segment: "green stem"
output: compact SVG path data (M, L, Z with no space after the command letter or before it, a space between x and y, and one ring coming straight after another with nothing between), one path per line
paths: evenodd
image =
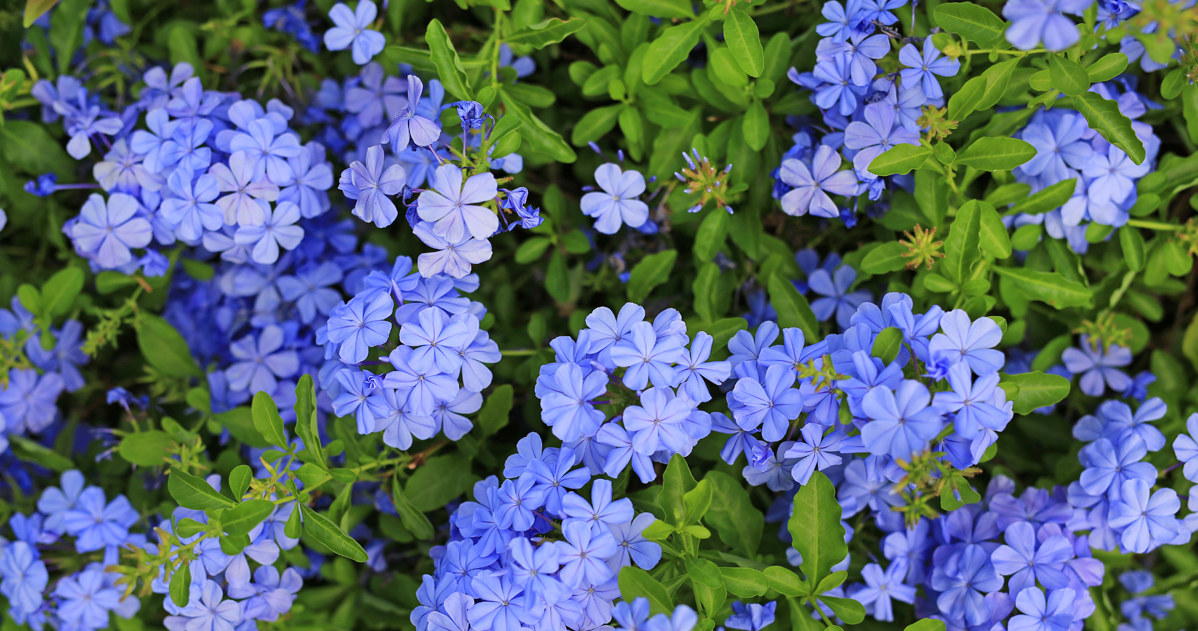
M1130 219L1127 223L1129 226L1161 231L1169 231L1174 232L1183 230L1183 226L1169 223L1145 220L1137 219Z

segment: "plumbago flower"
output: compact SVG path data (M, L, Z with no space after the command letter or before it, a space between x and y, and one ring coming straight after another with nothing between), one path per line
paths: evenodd
M382 433L383 443L399 449L409 449L415 439L425 440L439 433L457 441L473 427L466 415L478 411L482 403L481 392L491 384L492 376L486 365L499 360L499 348L479 326L486 309L461 295L478 287L476 276L458 280L442 273L428 277L415 272L410 258L398 257L389 272L374 270L364 280L364 288L348 301L332 308L324 334L326 356L338 358L325 365L321 384L338 416L354 416L360 434ZM372 356L390 367L379 373L364 369L363 363ZM399 328L398 345L388 347L393 326Z
M443 629L507 629L534 628L579 630L600 627L612 620L614 602L619 596L617 577L624 566L652 569L662 557L661 547L641 533L655 521L651 514L636 514L629 498L612 499L611 482L601 478L594 479L580 466L582 457L569 447L543 448L538 434L530 434L519 442L519 452L507 458L502 481L493 475L475 484L473 501L463 503L451 514L452 534L448 544L434 548L435 572L424 576L417 597L421 604L412 611L410 620L419 631ZM559 479L570 479L570 489L591 483L590 501L585 493L562 491ZM562 471L548 480L535 472ZM554 531L561 536L548 538Z
M363 68L361 80L352 84L353 104L343 104L361 125L355 127L361 160L354 160L341 175L339 187L349 199L355 200L354 215L381 228L391 226L399 216L394 198L402 194L407 219L415 236L434 250L417 257L419 271L426 277L445 275L465 279L474 266L489 260L493 254L490 238L519 227L532 229L541 223L538 209L529 205L527 188L501 189L493 169L518 174L524 161L518 154L496 155L493 133L499 123L476 102L466 101L443 105L445 91L438 80L429 81L427 93L424 82L414 74L383 78L383 70L376 63ZM462 152L454 155L445 150L453 138L440 127L440 116L443 109L456 110L462 123ZM384 123L384 115L391 118L384 130L366 125Z

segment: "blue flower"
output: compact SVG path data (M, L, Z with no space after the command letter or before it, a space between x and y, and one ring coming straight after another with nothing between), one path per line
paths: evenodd
M275 392L278 378L286 378L295 375L299 369L299 356L294 350L284 349L285 337L284 330L275 324L263 328L258 336L251 333L233 343L230 347L230 352L237 361L226 370L230 388L234 390L246 390L271 394Z
M260 225L264 222L269 203L278 199L278 188L272 181L255 177L251 158L245 152L237 152L230 156L228 164L221 163L213 164L208 173L216 179L219 190L227 193L215 202L223 210L225 224L246 226Z
M1077 42L1080 37L1077 25L1062 14L1070 14L1081 15L1093 3L1088 0L1009 0L1003 7L1003 17L1012 22L1006 31L1006 39L1019 50L1030 50L1042 44L1047 50L1058 51L1068 48Z
M567 494L562 500L561 511L563 520L579 520L598 528L609 528L631 522L635 515L632 503L628 498L621 498L613 501L613 489L610 480L597 479L592 483L590 503L575 493Z
M1026 587L1032 587L1039 583L1050 590L1069 586L1070 578L1066 571L1066 562L1074 556L1071 541L1062 535L1052 535L1051 531L1046 530L1038 536L1035 528L1028 521L1019 521L1007 527L1004 533L1004 545L996 547L990 556L995 568L1003 576L1010 576L1009 591L1017 593Z
M48 573L35 548L23 541L16 541L6 545L0 554L0 592L8 601L13 608L28 615L38 610L44 602L43 594L48 582Z
M250 252L253 262L269 265L279 260L280 248L291 250L295 249L303 239L304 229L297 224L301 218L299 207L292 202L281 202L274 209L263 213L263 223L255 225L243 225L238 228L234 236L234 243L243 246L252 246Z
M384 165L383 149L375 144L366 149L366 163L355 161L340 176L339 187L350 200L357 200L352 213L366 222L373 222L378 228L390 226L398 216L398 212L390 196L397 195L405 186L406 176L404 168L398 164Z
M1109 521L1110 527L1120 532L1119 539L1123 552L1143 553L1161 545L1173 542L1177 536L1180 522L1174 517L1180 508L1180 501L1175 490L1165 488L1151 492L1149 483L1142 479L1136 478L1124 482L1120 490L1120 498L1111 503Z
M412 348L401 345L391 352L386 360L395 368L384 377L383 386L400 391L401 399L405 397L411 413L420 416L432 416L439 401L449 401L455 398L459 390L458 381L452 376L441 372L432 365L425 367L414 366L411 362Z
M764 605L756 603L745 604L739 601L734 601L731 606L734 614L725 620L725 626L732 629L739 629L747 631L759 631L772 624L775 619L776 601L769 602Z
M423 90L423 82L415 75L410 73L407 77L407 103L387 128L380 142L391 144L392 151L397 154L408 148L410 143L418 147L429 147L439 139L441 132L440 125L435 121L417 113L417 109Z
M433 222L432 231L453 245L459 243L468 235L476 239L486 239L495 234L499 226L495 212L481 204L494 200L499 193L494 175L489 172L475 174L466 179L462 170L454 164L444 164L435 170L431 179L431 187L423 192L417 200L417 211L422 221Z
M521 597L523 590L508 575L484 574L472 579L471 584L480 599L469 608L468 619L473 628L500 631L518 631L535 622L540 618L535 609L530 609L520 605L526 600Z
M930 581L931 588L938 591L937 606L946 616L955 621L964 621L971 625L979 625L989 619L989 610L984 599L984 594L999 590L1003 585L1003 580L990 562L988 553L980 545L968 546L948 559L946 563L936 565Z
M566 363L557 366L552 375L553 386L539 397L541 401L542 419L552 430L555 436L564 441L574 441L587 436L594 436L605 419L604 413L596 409L593 402L606 391L609 376L601 371L589 371L585 373L578 364Z
M686 351L679 339L675 336L669 335L659 336L650 323L641 321L633 324L628 335L611 346L610 353L611 360L616 366L627 367L623 377L624 385L635 390L644 389L651 381L654 386L667 387L674 385L678 371L674 364L684 362L686 358Z
M372 0L360 0L355 11L351 11L347 5L339 2L330 10L329 15L336 26L325 32L323 40L327 48L334 51L352 48L352 59L358 65L366 64L385 47L386 40L380 32L369 29L377 14L377 7Z
M861 429L861 435L867 450L874 455L887 454L896 459L908 459L915 453L925 448L929 442L938 435L944 424L937 407L929 406L931 396L926 387L918 381L904 380L895 391L884 388L874 388L864 396L861 406L866 417L870 419Z
M1021 614L1012 617L1007 626L1008 631L1066 631L1073 626L1075 608L1077 603L1074 590L1069 588L1055 589L1049 592L1047 601L1043 590L1034 586L1017 591L1016 604Z
M839 210L828 193L846 196L856 195L858 182L852 171L840 171L841 156L829 146L821 145L816 151L810 171L802 161L795 159L783 160L779 176L784 183L795 187L780 198L783 211L790 215L801 216L809 212L814 216L833 218L839 215Z
M929 101L943 98L943 92L936 76L952 77L956 75L960 67L960 61L941 56L940 51L936 49L931 37L924 38L922 55L913 44L907 44L899 51L899 61L908 68L899 72L904 85L920 85L924 94Z
M803 440L796 443L783 454L786 459L798 459L791 470L791 475L796 482L801 485L807 484L812 474L817 470L821 471L840 464L842 459L838 452L845 437L843 432L836 430L825 434L825 427L815 423L807 423L800 431Z
M775 365L768 368L762 381L749 377L739 379L728 397L730 409L738 425L748 431L753 431L760 427L762 437L769 442L779 441L786 435L792 421L798 418L802 410L803 399L799 391L793 387L796 375L791 368Z
M1083 335L1080 339L1080 348L1067 348L1062 354L1062 359L1067 370L1075 375L1081 374L1080 387L1083 393L1092 396L1101 396L1107 386L1119 393L1127 388L1131 381L1131 377L1117 368L1129 365L1133 359L1129 348L1112 344L1106 351L1100 342L1092 343L1088 336Z
M587 192L581 199L582 214L596 218L595 229L604 234L615 234L622 224L636 229L650 219L648 205L636 198L646 190L645 177L636 170L622 171L615 163L604 163L595 170L594 176L601 191Z
M844 145L849 149L857 150L853 163L859 174L873 174L868 171L869 164L878 156L899 144L919 144L919 133L896 124L897 118L894 108L885 103L871 103L864 108L864 121L852 121L844 131Z
M1186 432L1178 435L1175 439L1173 444L1174 452L1178 460L1184 464L1183 474L1186 479L1192 482L1198 482L1198 443L1195 439L1198 434L1198 413L1193 413L1186 420Z
M117 588L105 584L104 572L95 566L62 578L55 587L54 595L61 599L58 605L57 614L62 620L68 620L84 629L101 629L108 626L110 612L117 609L120 604L121 593Z
M690 439L685 424L693 409L689 400L675 396L668 388L657 387L646 390L641 394L640 405L633 405L626 408L623 415L623 424L630 436L632 444L637 453L648 456L660 450L667 450L676 454L685 450Z
M98 194L91 194L81 210L78 220L67 228L77 250L83 255L94 260L100 266L110 269L120 267L133 261L131 249L145 247L151 242L153 235L150 222L138 214L142 207L135 197L121 193L115 193L106 200Z
M826 321L835 313L836 321L841 328L848 328L853 314L861 304L871 298L868 291L849 292L856 279L856 271L850 265L842 265L836 270L834 275L823 269L816 270L808 277L808 284L811 290L823 297L811 301L812 310L819 321Z
M966 362L975 375L982 376L997 372L1004 364L1005 358L1002 352L993 348L1001 341L1002 331L994 321L987 317L981 317L972 322L966 312L958 308L943 315L940 320L941 333L934 335L928 345L928 352L934 356L940 353L947 353L951 363Z
M867 607L871 607L874 618L880 621L890 622L894 620L892 599L909 604L914 602L916 591L915 587L904 583L903 578L907 571L906 563L902 561L893 562L884 570L876 563L869 563L860 571L866 585L852 592L851 597Z
M1120 440L1117 446L1107 439L1102 438L1082 448L1079 454L1079 459L1085 468L1082 472L1079 480L1082 487L1087 493L1097 496L1109 493L1113 498L1117 498L1123 483L1128 480L1138 478L1150 483L1157 477L1157 471L1153 465L1141 460L1149 453L1144 441L1134 435L1129 435Z
M37 371L30 369L15 369L8 372L9 381L6 387L0 389L0 416L4 417L6 425L6 433L20 435L29 432L40 432L46 429L58 415L56 400L65 389L65 384L59 373L49 372L39 376Z
M199 587L192 585L188 604L175 615L166 617L164 623L168 631L193 631L200 629L207 631L234 631L244 618L242 604L235 600L225 599L223 590L215 580L207 580Z
M559 559L561 564L560 575L563 581L569 586L576 587L584 583L601 584L613 576L613 572L605 560L618 554L615 540L607 529L593 528L587 521L577 520L568 520L562 524L562 531L565 541L555 542L560 554Z
M535 519L534 511L540 508L544 504L545 492L536 486L535 482L531 476L522 476L518 479L504 481L497 492L494 503L494 515L497 525L502 528L509 528L518 532L527 531L532 527Z
M366 359L370 348L380 345L388 339L391 329L389 319L394 311L394 303L387 293L378 293L367 297L355 297L347 304L334 309L329 318L328 325L328 333L329 341L339 345L338 355L345 363L356 364Z
M129 534L128 530L138 519L137 512L123 495L118 496L110 503L106 502L104 491L97 487L89 487L83 491L77 499L73 508L63 514L62 526L66 533L76 538L75 545L78 552L84 553L125 544Z
M442 372L456 375L462 364L462 351L473 339L477 329L471 330L466 323L466 318L473 317L465 314L449 318L440 310L429 309L421 312L415 320L406 322L400 329L400 343L414 348L409 359L413 366L424 369L434 364Z

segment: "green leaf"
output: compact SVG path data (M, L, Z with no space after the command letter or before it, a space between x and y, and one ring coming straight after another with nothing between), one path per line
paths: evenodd
M717 565L708 559L698 558L687 558L685 562L686 573L690 581L695 598L700 610L707 616L713 616L725 602L727 593L723 578Z
M71 63L76 53L83 44L83 37L87 16L92 4L90 0L62 0L60 6L50 17L50 25L49 40L55 51L57 60L57 69L60 74L66 74L70 69Z
M669 593L664 586L644 570L636 567L626 566L620 570L618 577L618 584L621 594L643 596L649 600L651 616L661 613L671 614L674 608Z
M993 206L986 202L978 202L980 229L979 242L981 247L986 254L997 259L1006 259L1012 254L1012 248L1009 234L1000 216Z
M643 116L637 108L630 106L624 106L618 114L618 123L631 157L635 160L639 160L645 143L645 125Z
M524 28L504 38L504 42L511 45L525 45L537 50L562 41L585 26L586 21L578 18L571 18L564 21L557 18L550 18Z
M1104 56L1086 68L1090 83L1102 82L1111 80L1119 76L1128 67L1129 61L1126 55L1120 52L1114 52Z
M177 607L183 607L187 606L190 594L191 576L190 568L188 560L182 560L180 566L176 568L171 577L168 588L169 594L172 601Z
M667 280L674 266L677 255L677 250L671 249L646 256L633 268L627 286L628 299L633 302L642 303L652 290Z
M720 572L725 582L726 589L732 594L741 598L755 598L765 594L769 587L769 581L761 571L752 568L732 567L719 567Z
M790 280L776 274L770 277L767 288L771 303L778 315L778 325L784 328L789 327L797 327L802 330L806 339L818 339L818 322L806 298L801 294Z
M592 109L576 121L571 133L571 142L576 145L584 145L590 142L597 140L615 127L618 117L625 106L620 104Z
M190 474L176 467L171 467L168 477L168 491L178 504L185 508L205 511L230 508L236 505L235 501L213 489L204 479Z
M742 482L723 472L711 471L702 479L711 486L711 506L704 518L707 523L713 527L721 540L737 553L750 558L756 555L765 526L764 513L753 505L750 494Z
M1142 164L1146 157L1146 152L1143 144L1135 134L1129 119L1120 112L1116 102L1104 98L1093 92L1086 92L1069 99L1068 104L1084 116L1091 128L1112 144L1123 150L1135 164Z
M316 412L316 398L312 376L306 373L300 377L295 391L296 395L296 402L293 408L296 416L295 432L302 441L306 452L311 455L311 460L324 467L325 458L319 434L319 427Z
M241 406L213 416L217 424L227 429L232 436L245 445L258 448L270 446L253 425L251 410L247 407ZM208 397L207 391L203 390L204 396Z
M230 472L229 479L229 485L235 499L239 500L243 498L250 485L253 478L252 469L247 465L242 464L237 466Z
M163 464L174 446L174 442L167 433L157 430L151 430L126 435L121 441L118 448L118 452L121 457L132 464L149 467Z
M424 513L416 509L404 494L398 482L398 476L393 476L392 481L392 497L397 513L402 524L415 537L420 540L432 539L435 534L435 530L431 522Z
M460 99L467 100L472 100L474 96L464 67L442 23L437 19L432 19L429 23L426 30L426 41L428 45L432 61L436 68L438 77L447 91Z
M744 11L731 11L727 16L724 22L723 31L726 44L732 52L737 63L745 73L753 77L760 77L765 68L765 58L758 28L753 19Z
M284 533L288 538L299 539L302 535L301 511L294 507L298 504L292 503L292 510L284 526Z
M534 237L521 243L516 252L514 257L516 262L520 264L527 264L540 259L546 250L551 244L550 239L545 237Z
M616 0L616 4L625 9L637 14L660 18L688 18L693 16L691 4L688 0Z
M928 146L908 144L897 144L887 151L874 158L867 168L868 171L880 177L901 174L906 174L921 167L932 153L932 149Z
M934 15L937 25L950 32L955 33L974 41L983 47L993 45L1002 38L1005 27L1005 23L991 11L978 4L963 3L944 3L935 7Z
M487 398L478 415L478 422L484 436L493 435L508 424L513 402L514 391L511 384L505 384L496 388Z
M905 627L904 631L945 631L946 627L946 623L942 620L930 618L924 618L913 623Z
M1077 182L1076 178L1071 178L1053 184L1035 193L1026 199L1014 205L1007 214L1012 215L1020 213L1027 214L1042 214L1059 208L1072 197L1076 189Z
M713 348L720 348L726 345L729 340L734 336L736 332L747 329L747 322L744 318L736 317L719 320L706 327L705 331L713 336Z
M577 158L574 151L557 132L550 128L526 106L513 98L508 93L503 92L503 101L510 115L517 116L522 122L519 137L522 143L528 150L542 154L559 162L568 163L574 162Z
M1004 137L987 137L980 138L969 145L958 157L958 163L982 170L989 171L1011 170L1025 163L1035 156L1037 151L1031 144L1019 139Z
M1086 69L1076 62L1069 59L1062 54L1054 54L1049 56L1049 69L1052 82L1052 87L1069 96L1076 96L1085 92L1090 87L1090 78Z
M807 484L800 487L794 498L793 513L787 524L794 546L802 557L801 569L809 583L817 583L831 573L831 568L847 556L848 550L844 540L845 530L841 524L842 508L837 500L834 486L823 472L815 472Z
M945 243L945 257L940 267L948 278L960 285L965 283L971 275L974 263L980 259L979 245L981 230L981 202L970 200L960 208L950 227L949 233Z
M1017 391L1013 398L1008 394L1008 399L1014 402L1014 411L1019 414L1028 414L1039 408L1056 404L1065 398L1070 392L1070 381L1062 376L1037 371L1012 375L1001 375L1001 382L1005 390L1007 385L1012 385L1016 387Z
M358 542L346 534L336 525L326 517L305 505L301 505L304 533L336 554L360 563L368 560L368 555Z
M77 268L69 267L57 272L46 282L41 291L41 306L44 314L47 318L54 319L67 314L71 308L83 287L84 281L84 273Z
M1012 283L1011 287L1022 294L1029 300L1038 300L1059 309L1074 307L1091 307L1093 299L1093 290L1081 283L1065 279L1059 274L1024 268L1016 268L996 267L995 270L1004 280Z
M404 494L417 510L427 512L443 507L450 501L466 493L478 478L471 473L468 460L457 454L432 457L415 470L405 483Z
M720 281L720 268L715 262L705 262L699 266L698 272L692 285L695 312L705 321L710 321L715 319L720 308L719 303L721 297L719 289Z
M1119 240L1124 259L1128 263L1128 268L1132 271L1139 271L1144 268L1146 259L1145 254L1145 247L1143 237L1136 228L1126 225L1119 229Z
M685 458L676 453L670 460L664 472L661 493L659 497L659 501L664 512L666 521L676 526L684 526L687 514L684 494L696 487L697 483L690 471Z
M257 392L252 399L251 413L254 427L271 445L289 449L290 447L286 437L283 421L273 400L267 392Z
M26 0L23 16L23 28L29 28L42 16L57 4L58 0Z
M711 262L724 245L730 222L730 213L718 210L706 213L697 231L692 251L696 262Z
M897 271L906 267L907 259L902 255L908 251L908 247L898 242L887 242L871 249L861 260L860 267L863 272L873 275L879 275Z
M22 461L32 463L60 473L77 467L73 460L32 440L22 436L12 434L8 435L9 445L14 455Z
M809 585L790 569L780 566L770 566L761 571L770 583L770 588L785 596L791 597L806 596L810 591ZM814 475L824 475L818 473Z
M874 342L872 349L872 356L882 360L883 364L888 364L895 360L902 348L903 334L901 330L895 327L887 327L880 332Z
M819 601L827 605L831 608L837 617L849 624L854 625L863 621L866 613L863 605L856 600L849 598L843 598L824 596L820 596Z
M742 125L744 142L754 151L762 151L770 136L770 129L768 113L760 101L754 101L745 112Z
M703 31L707 24L707 20L703 18L667 27L650 45L642 69L642 78L647 85L655 85L686 59L697 44Z
M139 323L137 327L137 342L143 356L147 362L165 376L172 377L185 377L200 376L202 373L192 357L186 342L176 329L165 320L158 316L143 312L139 316Z
M248 535L250 531L270 516L274 510L273 502L261 499L251 499L241 502L232 508L222 511L219 517L219 521L224 532L231 536Z

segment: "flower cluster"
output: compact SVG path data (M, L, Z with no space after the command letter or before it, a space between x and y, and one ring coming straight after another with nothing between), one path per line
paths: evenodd
M540 224L539 210L528 205L526 188L502 189L491 168L517 173L522 169L522 159L516 154L492 158L494 146L489 144L496 123L477 102L453 103L462 125L461 150L450 149L452 137L444 133L439 122L444 92L439 82L432 80L426 97L423 82L413 73L402 78L384 77L382 67L372 63L363 69L360 86L346 89L344 106L359 126L356 142L360 156L340 176L339 189L355 203L352 214L381 228L391 225L400 214L392 198L403 193L407 220L419 240L437 251L420 255L417 267L427 277L445 273L459 279L469 274L471 266L491 259L490 237L517 227L531 228ZM411 204L407 203L410 193L427 184ZM489 143L485 154L481 151L483 142ZM472 159L466 151L479 154Z
M832 132L823 134L813 125L805 125L794 137L795 145L784 154L776 176L775 194L786 214L839 218L851 226L855 221L855 207L840 207L830 195L851 198L868 193L870 199L878 201L886 182L867 169L874 158L898 144L919 144L923 108L942 106L945 97L938 78L955 76L961 63L941 55L931 38L899 40L898 63L903 67L898 73L884 73L878 64L892 52L892 39L898 39L893 27L899 20L892 11L905 5L903 1L880 3L829 0L821 11L827 21L815 27L821 38L816 50L817 62L811 72L801 73L792 68L788 76L793 82L811 91L812 102L821 110L823 125ZM841 171L843 160L851 161L853 170Z
M730 374L729 362L711 360L713 337L701 331L691 340L678 311L669 308L649 322L643 307L629 302L616 313L603 306L586 317L586 326L575 339L561 336L551 342L556 361L541 366L534 391L541 403L542 419L565 446L576 453L594 476L602 472L614 478L630 465L644 483L656 479L653 461L665 463L675 454L688 455L696 443L711 432L715 417L697 407L712 398L708 384L722 384Z
M287 523L296 507L294 501L276 507L267 519L249 531L243 546L239 549L206 532L208 518L205 512L178 507L157 529L159 540L144 545L149 556L162 552L185 559L190 581L185 604L176 603L173 594L164 597L164 607L168 615L163 623L169 631L184 631L200 628L217 630L256 629L257 621L274 622L289 611L304 581L296 568L286 567L281 570L276 564L282 552L297 547L300 538L287 535ZM162 577L150 583L153 593L168 595L170 585ZM212 475L206 481L219 491L220 477Z
M1008 221L1015 227L1031 224L1042 224L1050 237L1066 239L1075 252L1084 253L1088 247L1085 230L1091 223L1118 228L1128 223L1130 210L1137 200L1136 183L1153 170L1160 144L1152 126L1139 120L1152 105L1128 85L1121 94L1115 84L1098 84L1091 88L1092 92L1118 103L1120 112L1132 120L1132 129L1145 148L1146 158L1138 165L1122 150L1107 141L1090 127L1082 115L1070 110L1057 108L1037 111L1017 136L1037 149L1036 157L1013 170L1017 181L1030 185L1033 193L1066 181L1075 181L1073 194L1066 203L1045 213L1017 215Z
M9 344L22 350L26 362L7 368L0 368L0 463L9 448L9 437L43 435L49 438L55 433L52 429L59 416L56 401L62 393L77 391L86 384L79 368L90 360L82 351L83 325L75 320L69 320L60 328L50 329L52 344L49 348L44 347L42 334L34 321L33 316L15 296L11 302L12 310L0 309L0 344Z
M18 624L27 624L38 631L48 624L52 628L91 631L108 627L111 613L130 619L140 608L139 598L124 595L117 582L121 575L105 569L117 561L119 547L144 541L144 537L129 530L140 518L124 495L118 495L109 502L101 487L85 486L84 475L75 469L62 474L61 487L48 487L38 500L37 511L30 515L16 514L7 522L15 537L10 541L0 536L0 592L8 602L7 614ZM78 569L59 573L57 569L65 566Z
M1079 510L1077 522L1090 525L1090 543L1098 549L1143 553L1169 543L1186 544L1191 536L1190 528L1175 517L1181 506L1176 492L1167 488L1151 490L1158 477L1157 469L1143 459L1150 453L1162 449L1166 444L1165 436L1151 423L1165 416L1166 406L1160 398L1152 398L1140 404L1134 413L1128 405L1119 400L1109 400L1102 403L1093 415L1084 416L1073 428L1074 438L1086 443L1077 456L1084 468L1079 480L1070 484L1068 498L1071 505Z
M87 156L96 142L106 149L103 160L92 166L93 177L107 196L91 193L79 214L63 227L78 253L98 268L131 272L139 268L149 276L163 275L170 263L154 248L180 243L200 247L229 261L269 264L279 260L280 251L296 249L305 234L300 219L318 217L331 207L326 191L332 186L332 172L320 143L303 144L289 125L294 110L274 99L265 106L251 99L240 100L225 93L205 90L189 65L180 62L169 75L159 67L146 72L140 98L119 113L107 111L78 81L65 75L55 84L42 80L33 88L48 121L60 117L71 138L67 151L78 160ZM52 181L39 182L38 194L49 194L61 188ZM144 127L137 126L144 113ZM135 258L136 249L146 253Z
M214 273L210 280L199 280L182 273L175 276L164 315L181 333L199 364L215 369L207 373L212 411L221 412L247 402L256 392L266 392L279 401L293 401L295 382L303 373L318 374L326 362L317 335L330 311L340 303L344 294L363 289L368 273L385 261L385 252L371 245L359 246L349 221L333 222L328 216L304 221L304 228L311 236L271 265L252 262L214 261Z
M325 344L325 355L329 360L321 372L321 382L338 416L355 416L359 434L382 432L385 444L407 450L414 439L426 439L440 433L456 441L473 427L464 414L475 413L482 405L481 391L491 384L492 376L486 365L500 360L498 345L479 327L486 308L461 294L478 288L477 275L457 279L443 274L429 277L413 272L411 259L399 256L389 272L374 271L364 278L363 286L349 301L333 308L319 337ZM392 342L393 321L398 333L398 344L389 350L374 351L390 369L382 375L363 368L373 350Z
M641 534L655 519L651 514L636 514L629 498L613 498L613 484L605 478L594 479L580 464L581 456L571 447L543 448L539 435L530 434L518 443L519 451L506 460L502 481L493 475L475 484L473 501L463 503L450 517L450 543L434 550L435 575L425 575L417 595L422 605L412 612L411 620L419 631L446 629L512 631L524 628L551 630L596 628L612 620L614 602L620 594L616 579L621 568L632 565L649 570L661 559L661 547ZM590 484L589 499L574 490ZM690 629L688 625L669 629Z

